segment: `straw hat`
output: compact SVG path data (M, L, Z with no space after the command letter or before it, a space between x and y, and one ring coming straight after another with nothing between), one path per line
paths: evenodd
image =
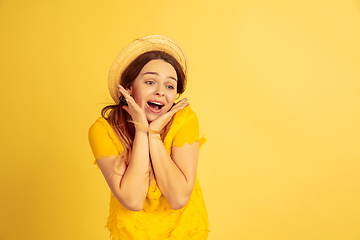
M160 35L151 35L136 40L129 45L120 52L117 56L114 62L111 67L109 74L108 86L110 94L115 103L119 103L120 94L116 86L120 81L121 75L123 72L132 61L142 54L146 52L153 51L162 51L167 53L173 56L179 63L182 67L185 74L187 74L187 57L182 47L174 40L169 37Z

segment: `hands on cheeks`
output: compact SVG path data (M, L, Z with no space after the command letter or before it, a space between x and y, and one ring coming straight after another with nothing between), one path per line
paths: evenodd
M149 128L155 131L161 131L171 119L174 114L183 108L189 105L186 98L185 98L176 103L169 111L164 114L160 116L156 119L150 123Z
M117 87L119 91L124 97L128 105L128 106L125 105L121 107L128 112L131 116L134 122L135 122L145 127L148 127L148 124L146 116L144 110L137 104L133 98L124 87L118 84ZM135 129L137 126L137 124L135 124Z
M126 89L122 86L118 84L117 87L119 91L124 97L127 102L128 106L123 106L122 108L128 112L131 116L134 122L135 122L145 127L155 131L160 132L166 125L171 119L173 115L183 108L189 105L186 98L181 100L174 105L169 111L163 114L149 124L146 117L144 110L137 104L133 98ZM137 124L135 124L136 128Z

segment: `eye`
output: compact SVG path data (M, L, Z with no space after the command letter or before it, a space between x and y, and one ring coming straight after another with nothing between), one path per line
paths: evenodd
M167 85L166 88L170 90L173 90L175 88L171 85Z
M151 85L155 84L154 81L150 80L149 80L145 82L146 84Z

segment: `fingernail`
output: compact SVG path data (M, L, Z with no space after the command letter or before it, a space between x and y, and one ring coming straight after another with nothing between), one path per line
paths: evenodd
M189 99L185 98L185 102L189 101L187 100Z

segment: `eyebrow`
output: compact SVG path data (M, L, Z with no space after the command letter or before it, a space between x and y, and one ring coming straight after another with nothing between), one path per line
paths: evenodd
M142 75L150 74L159 76L160 75L156 72L146 72ZM171 76L168 76L168 78L175 80L177 83L177 79Z

